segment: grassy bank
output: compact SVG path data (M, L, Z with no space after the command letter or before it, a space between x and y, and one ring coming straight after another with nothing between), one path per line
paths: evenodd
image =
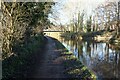
M91 71L85 66L75 57L73 53L69 52L62 44L62 42L61 44L58 40L54 39L54 40L56 43L57 50L58 49L62 50L61 51L61 55L60 53L61 57L63 57L63 64L65 69L64 73L69 77L67 78L75 78L90 79L96 79L96 78L95 74Z
M45 44L46 44L47 40L43 35L36 35L38 36L31 37L29 40L29 42L23 44L23 46L19 46L18 44L17 48L19 51L20 52L16 52L11 56L7 58L2 61L2 73L3 71L2 76L3 80L5 80L11 78L21 78L21 77L23 78L27 76L27 74L31 68L32 66L33 65L34 65L36 61L36 57L40 54L44 48ZM38 50L41 51L41 52L37 53Z

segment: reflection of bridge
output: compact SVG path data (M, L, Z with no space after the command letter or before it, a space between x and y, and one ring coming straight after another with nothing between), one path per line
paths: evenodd
M68 31L42 31L45 32L70 32Z
M45 32L66 32L64 31L42 31Z

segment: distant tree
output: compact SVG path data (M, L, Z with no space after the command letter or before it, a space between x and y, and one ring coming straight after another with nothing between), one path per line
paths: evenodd
M94 26L95 24L94 29L95 30L99 30L97 29L102 30L106 30L107 31L111 29L117 30L116 31L118 35L119 33L119 22L118 17L119 19L119 11L120 13L119 9L118 5L119 7L119 1L116 5L116 2L106 2L104 3L99 5L95 10L94 21ZM116 23L117 21L117 25Z
M78 24L79 32L83 32L83 24L84 12L80 13L82 14L78 13Z
M117 8L117 25L116 23L117 27L117 36L120 36L120 0L117 5L118 5Z
M91 30L92 20L91 15L87 21L87 32L91 32Z

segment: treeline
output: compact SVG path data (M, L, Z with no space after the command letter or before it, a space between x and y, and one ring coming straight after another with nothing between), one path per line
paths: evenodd
M43 29L48 27L49 25L49 21L47 20L48 14L50 11L51 5L54 3L46 2L37 2L39 3L33 2L3 2L1 3L2 15L3 13L2 19L2 23L3 39L2 54L2 58L4 59L8 57L13 54L15 53L13 52L18 52L20 51L16 51L20 49L18 48L24 44L28 44L27 43L33 35L34 36L35 36L43 33L42 32Z
M95 9L94 14L92 19L93 23L91 26L91 31L95 31L104 30L109 31L110 30L114 30L118 33L116 34L119 35L120 29L120 1L116 2L108 2L101 4Z
M46 42L46 39L43 34L43 29L47 28L48 27L50 23L48 19L48 14L49 14L51 10L51 6L55 4L52 2L2 2L1 5L2 17L1 15L2 29L1 27L2 33L2 54L2 67L3 65L2 72L2 77L6 79L7 78L12 78L25 77L27 73L27 72L30 68L30 66L34 65L36 57L41 53L36 53L34 52L41 48L41 52Z
M87 16L87 20L86 18L85 20L86 16L84 11L78 12L77 16L76 15L72 17L74 18L72 19L70 24L69 25L65 25L67 26L66 29L67 31L78 32L86 33L87 32L94 32L103 30L108 31L112 30L116 31L116 34L119 35L120 33L119 34L120 30L120 1L116 2L115 1L113 2L107 2L107 1L104 3L99 4L97 8L93 10L93 14L88 17ZM74 17L78 17L77 18L76 20Z

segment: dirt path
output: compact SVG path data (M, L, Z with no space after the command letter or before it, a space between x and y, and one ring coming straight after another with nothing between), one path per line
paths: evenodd
M33 70L32 75L28 76L34 78L65 78L65 75L63 74L64 68L61 62L60 56L58 55L60 55L60 51L57 51L57 50L56 46L55 41L48 37L47 36L48 42L46 46L45 51L44 53L40 53L40 54L44 54L42 57L41 55L39 60L38 58L38 63L39 64L35 65L35 69Z

